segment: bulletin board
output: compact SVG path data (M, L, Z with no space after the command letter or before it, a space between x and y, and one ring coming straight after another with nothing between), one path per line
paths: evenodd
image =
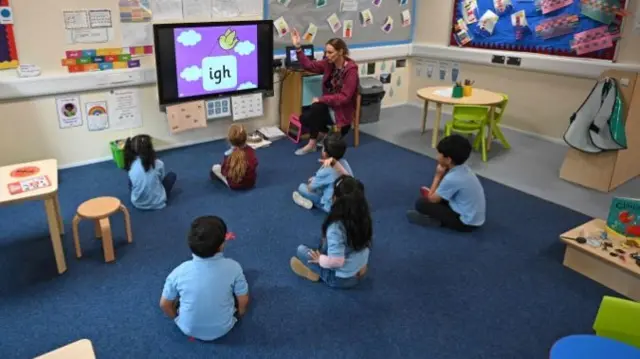
M583 2L591 3L606 3L612 0L572 0L569 5L543 15L535 3L541 0L511 0L512 7L500 16L491 35L479 30L478 23L467 25L472 38L469 43L461 45L455 33L460 29L455 26L463 16L464 7L463 0L454 0L454 7L450 40L450 45L484 49L534 53L570 57L610 60L614 60L618 41L615 35L620 33L627 0L619 0L621 12L612 15L613 21L609 24L605 24L582 14ZM609 25L606 30L608 34L614 34L612 46L608 48L582 54L578 54L572 46L574 35L589 30L598 28ZM578 19L570 33L563 35L546 39L536 35L536 27L555 16L575 15ZM528 29L517 38L511 15L521 10L525 13ZM498 14L493 0L476 0L478 9L476 13L479 19L488 10Z
M342 37L351 48L394 45L399 44L406 44L412 42L413 29L415 21L415 8L416 0L354 0L357 4L357 10L340 12L342 0L265 0L264 7L264 18L274 20L283 17L290 29L296 28L302 36L312 22L317 28L317 32L313 43L316 49L320 48L330 39L336 37ZM329 26L328 18L335 13L343 25L346 20L353 20L353 26L352 38L343 38L343 27L334 33ZM289 34L280 37L278 33L274 33L274 52L281 55L287 46L292 46ZM369 10L372 16L372 23L363 27L361 21L361 12ZM410 11L411 21L410 25L402 26L402 12L406 10ZM387 21L389 16L393 22L392 29L387 32L383 31L383 27ZM322 6L315 6L319 2ZM273 27L277 27L276 22Z

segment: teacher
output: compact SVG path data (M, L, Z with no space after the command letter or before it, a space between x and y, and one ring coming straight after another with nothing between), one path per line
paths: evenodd
M303 111L299 121L308 129L310 134L309 142L303 147L296 150L295 155L303 155L316 151L317 144L326 136L330 126L336 124L340 127L342 136L346 135L350 129L354 114L356 110L357 92L359 83L358 68L357 64L347 56L349 52L346 44L342 39L336 38L330 39L325 46L325 59L318 61L308 59L301 49L301 38L297 30L293 29L291 33L291 37L293 44L297 49L296 53L302 67L305 71L317 74L323 74L322 85L322 97L312 99L312 104L308 110Z

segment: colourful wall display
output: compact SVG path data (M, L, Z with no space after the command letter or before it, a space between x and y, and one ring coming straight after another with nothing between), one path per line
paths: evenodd
M133 68L140 67L140 60L132 58L134 56L149 55L153 53L153 46L140 46L142 47L118 48L107 48L80 50L72 50L66 51L66 56L61 62L63 66L67 67L70 73L93 71L100 71L116 69Z
M0 69L4 69L17 68L19 64L18 61L18 55L14 36L13 21L13 13L8 0L0 0Z
M524 52L573 57L613 60L623 18L626 14L624 9L626 0L454 0L454 13L450 44L460 46L485 49Z

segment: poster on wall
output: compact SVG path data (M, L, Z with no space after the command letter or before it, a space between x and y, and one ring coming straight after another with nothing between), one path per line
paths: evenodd
M122 130L142 127L142 116L140 106L140 91L137 89L123 89L111 91L108 101L108 113L110 124L110 129L115 130Z
M109 120L106 101L98 101L94 102L87 102L85 105L86 110L87 126L89 131L101 131L109 128Z
M56 103L59 125L60 129L64 129L81 126L83 124L82 115L80 108L80 98L77 96L68 96L56 98Z
M8 0L0 0L0 69L6 69L17 68L19 64L17 51L14 34L13 21L13 13Z

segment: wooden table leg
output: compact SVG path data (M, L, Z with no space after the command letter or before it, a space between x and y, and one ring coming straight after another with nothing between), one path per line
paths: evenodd
M57 194L54 196L55 204L56 216L58 224L60 234L64 236L64 225L60 207L59 198Z
M424 134L426 131L426 126L428 111L429 102L426 99L424 102L423 114L422 121L422 130L421 134Z
M495 125L495 113L496 107L491 105L490 109L489 118L489 122L487 138L487 143L486 145L487 153L490 149L493 137L493 129Z
M60 274L64 273L67 269L63 248L60 234L58 218L56 210L55 198L51 196L44 200L49 230L58 272Z
M437 102L436 107L436 117L434 122L432 138L432 148L436 148L437 146L440 127L441 118L442 112L442 104Z
M99 220L95 220L94 223L95 234L95 238L98 239L102 238L102 232L100 222Z

